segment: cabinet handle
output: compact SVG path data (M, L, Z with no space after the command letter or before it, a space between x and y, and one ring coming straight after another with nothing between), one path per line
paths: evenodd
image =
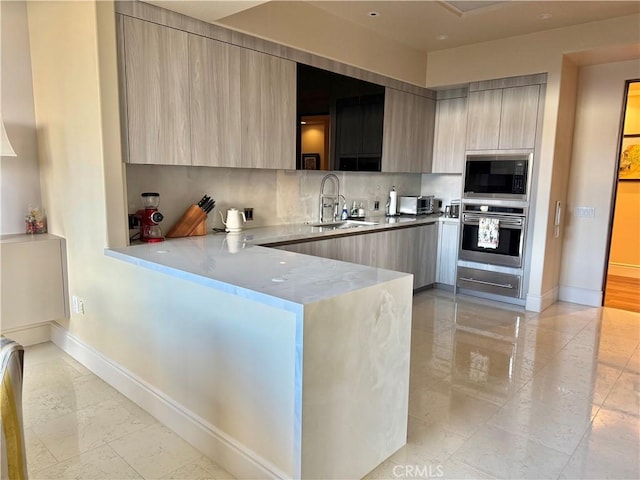
M472 278L460 277L460 280L466 281L483 284L486 285L499 287L512 289L514 288L512 284L502 284L484 281L478 280Z

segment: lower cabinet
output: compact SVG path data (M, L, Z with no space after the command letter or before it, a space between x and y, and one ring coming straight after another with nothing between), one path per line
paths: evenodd
M1 292L2 300L1 304L2 332L6 333L36 324L61 319L67 317L65 301L65 240L52 234L41 234L39 235L6 235L0 241L2 251Z
M436 282L436 258L438 235L436 223L408 228L400 228L378 232L293 244L277 247L284 250L381 268L414 274L414 289L420 288L431 285Z
M438 227L438 243L437 262L435 279L436 283L455 286L455 279L458 250L458 243L459 223L455 222L440 221Z

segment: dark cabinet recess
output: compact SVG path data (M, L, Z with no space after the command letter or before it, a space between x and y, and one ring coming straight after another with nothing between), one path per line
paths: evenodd
M297 64L297 111L299 126L297 133L298 159L297 169L314 169L318 167L323 170L381 171L384 106L385 87L301 64ZM319 163L305 161L309 156L317 153L320 158Z

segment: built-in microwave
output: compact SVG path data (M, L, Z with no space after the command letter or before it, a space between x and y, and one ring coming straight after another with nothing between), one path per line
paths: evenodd
M533 157L532 153L501 154L467 154L465 165L463 195L464 199L477 199L481 198L488 199L528 200L528 190Z

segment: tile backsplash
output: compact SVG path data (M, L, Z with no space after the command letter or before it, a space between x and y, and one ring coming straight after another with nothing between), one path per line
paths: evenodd
M197 203L205 193L216 199L216 205L208 220L208 228L223 228L219 213L226 214L227 208L234 207L240 209L253 208L254 220L246 226L253 227L291 223L314 222L318 220L320 184L326 172L175 166L149 165L126 165L128 211L133 213L141 208L140 193L152 191L160 194L160 211L164 214L163 231L168 231L190 205ZM350 172L334 172L340 180L340 193L346 197L347 205L351 206L353 202L362 203L367 216L384 215L389 190L394 186L400 195L420 195L422 183L422 174L405 174ZM374 201L380 201L379 211L374 210ZM326 191L331 193L331 185L327 182Z

